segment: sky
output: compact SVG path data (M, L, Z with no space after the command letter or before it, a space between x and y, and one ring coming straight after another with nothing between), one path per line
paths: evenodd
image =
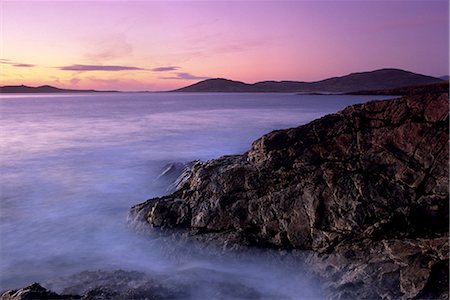
M347 74L384 68L397 68L433 76L449 75L449 2L445 0L389 0L279 1L119 1L22 1L0 0L0 85L51 85L64 88L139 91L146 90L153 91L168 90L189 85L208 78L226 78L250 83L267 80L314 81Z

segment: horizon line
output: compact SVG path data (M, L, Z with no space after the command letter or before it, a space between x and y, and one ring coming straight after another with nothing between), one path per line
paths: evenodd
M115 93L120 92L127 93L125 92L136 93L151 93L170 92L197 84L201 82L212 80L223 80L246 84L249 85L254 85L259 83L270 82L275 82L279 83L286 82L311 83L315 83L331 79L345 77L354 74L370 73L378 71L389 70L394 70L406 72L414 74L432 77L437 79L446 80L441 77L448 77L450 74L446 74L439 76L435 76L424 74L418 73L411 71L403 69L390 67L391 68L386 67L386 68L375 69L367 71L360 71L348 73L344 75L338 76L333 76L318 80L314 81L290 80L265 80L253 82L252 83L221 77L213 77L197 81L197 82L177 88L169 90L111 90L109 89L105 90L93 88L81 88L71 87L63 88L56 86L48 84L44 84L35 86L25 85L26 84L8 85L0 86L0 88L9 87L19 87L38 88L49 87L58 89L63 90L86 91L97 92L111 92Z

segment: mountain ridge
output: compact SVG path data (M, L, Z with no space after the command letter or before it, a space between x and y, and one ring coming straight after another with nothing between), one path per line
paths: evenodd
M281 92L290 93L348 93L395 89L420 85L432 84L445 82L445 76L439 78L394 68L386 68L371 71L351 73L347 75L327 78L319 81L310 82L302 81L283 80L279 81L271 80L267 80L254 83L247 83L240 81L223 78L214 78L203 80L188 86L168 91L169 92L233 92L256 93ZM47 85L35 87L23 85L10 85L6 86L0 86L0 94L7 93L91 93L120 92L116 90L108 90L108 91L89 89L85 90L71 89L65 89Z
M7 93L21 93L19 94L26 93L96 93L115 92L119 92L114 90L106 91L102 91L91 89L86 90L70 89L63 89L48 85L45 85L34 87L23 85L9 85L7 86L0 86L0 94Z
M364 90L364 91L371 90L389 89L407 86L428 84L441 82L442 79L399 69L389 68L365 72L358 72L338 77L333 77L314 82L296 81L262 81L251 84L239 81L221 78L214 78L201 81L189 86L171 91L172 92L312 92L347 93Z

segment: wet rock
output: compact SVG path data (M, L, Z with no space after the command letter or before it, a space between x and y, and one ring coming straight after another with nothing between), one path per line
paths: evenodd
M320 276L326 288L328 298L336 299L448 299L448 267L445 271L443 266L448 265L448 237L431 239L396 239L376 241L366 239L352 244L344 243L337 245L333 252L329 254L312 254L307 261L316 274Z
M96 300L113 300L134 299L138 300L183 299L266 299L268 295L262 295L252 287L240 281L240 278L234 277L229 273L212 269L190 267L170 273L155 273L149 274L133 271L118 270L114 271L86 271L70 276L52 280L48 284L52 289L61 290L65 294L76 294L82 296L70 296L62 295L49 291L36 283L29 287L20 290L5 293L1 299L69 299ZM270 299L277 298L277 296L271 296ZM8 295L13 295L13 298L8 298Z
M75 295L60 295L54 292L50 291L43 287L38 283L34 283L31 285L17 290L13 290L7 291L2 294L0 298L2 300L33 300L56 299L65 299L70 300L77 299L81 299L81 296Z
M135 299L143 300L164 299L185 299L190 297L190 286L181 284L176 285L164 276L152 276L139 272L118 270L116 271L85 271L65 278L64 277L47 284L62 291L61 295L49 290L36 283L21 289L4 292L0 299L3 300L27 300L62 299L72 300L76 299L89 300L112 300Z
M135 299L177 299L188 294L188 287L182 284L176 285L169 280L166 275L161 274L149 275L141 272L120 270L112 271L102 271L86 271L70 276L66 278L62 278L58 281L53 281L52 285L59 288L63 287L63 293L72 293L84 295L82 299L91 300L106 300Z
M187 229L193 235L212 235L227 242L227 238L253 245L281 248L313 250L317 253L311 257L311 266L326 282L331 298L412 298L430 295L443 298L448 290L448 285L437 279L448 256L448 244L441 241L448 239L449 206L448 193L448 94L404 97L396 100L376 101L351 106L341 111L296 128L274 131L255 141L250 150L242 155L228 156L202 163L196 163L174 193L164 197L151 199L132 208L131 214L154 228L169 229Z
M191 173L190 170L199 161L195 161L187 163L175 162L167 164L163 167L158 177L156 178L154 183L158 186L164 186L167 192L171 193L177 190L189 177Z

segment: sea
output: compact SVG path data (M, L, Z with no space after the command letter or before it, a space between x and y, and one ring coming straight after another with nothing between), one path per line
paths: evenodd
M127 219L129 208L135 204L167 193L167 187L157 180L167 166L173 163L186 163L193 160L209 160L225 155L243 153L250 148L252 141L273 130L299 126L327 114L336 112L352 104L390 97L383 96L307 95L275 93L92 93L88 94L4 94L0 96L0 291L21 287L34 282L47 282L86 270L130 270L153 274L185 274L181 280L195 286L195 298L214 298L209 284L199 284L198 279L204 269L204 280L216 280L218 285L225 285L232 279L260 293L278 299L309 299L321 297L320 287L307 277L301 267L293 268L291 263L283 264L277 254L222 255L220 258L197 245L193 251L169 251L181 246L160 239L159 234L150 230L144 234L129 226ZM196 270L196 279L190 279L187 271L191 268ZM218 274L214 279L207 278L212 269Z

